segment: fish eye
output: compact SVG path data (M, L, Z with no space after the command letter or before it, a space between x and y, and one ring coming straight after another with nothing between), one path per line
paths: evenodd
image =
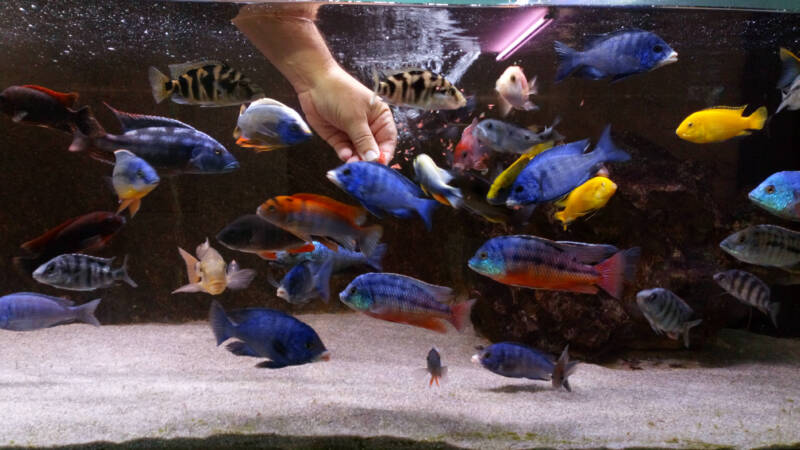
M449 94L454 96L456 95L456 91L455 88L451 87L448 92L449 92Z
M307 341L305 345L306 349L311 350L313 347L313 343L311 341Z
M488 129L493 129L493 126L491 122L487 124L486 127Z
M765 190L767 194L772 194L775 192L775 188L774 185L770 185L766 187Z
M517 186L514 191L517 192L522 192L524 189L524 187L522 186Z
M693 123L691 122L689 122L687 126L690 128L693 127Z
M744 234L740 234L737 239L737 242L740 243L744 243L746 239Z
M510 81L513 83L516 82L516 78L515 75L511 75L510 77Z
M656 53L660 53L664 50L662 46L660 45L656 45L653 47L653 51Z
M481 252L479 256L481 260L482 259L486 259L488 256L487 252Z
M462 154L462 158L465 159L469 156L468 153L466 153L466 152Z
M214 151L214 153L216 156L220 156L222 153L222 151L218 149Z
M46 273L52 273L56 270L55 269L54 265L47 266Z
M344 169L342 173L343 175L347 176L351 175L351 169L347 168L348 169Z
M276 210L276 209L275 205L269 205L267 209L269 213L270 212L275 212Z
M138 177L142 177L143 179L144 175L144 174L142 170L140 169L138 170L137 170L136 174Z
M488 351L486 351L483 356L483 359L490 359L491 357L491 353Z

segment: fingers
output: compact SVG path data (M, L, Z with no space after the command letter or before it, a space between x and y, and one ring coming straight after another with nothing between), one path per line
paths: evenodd
M375 161L379 159L380 155L378 149L378 145L373 135L366 118L360 120L355 120L349 123L346 131L350 141L354 144L355 150L355 154L365 161Z

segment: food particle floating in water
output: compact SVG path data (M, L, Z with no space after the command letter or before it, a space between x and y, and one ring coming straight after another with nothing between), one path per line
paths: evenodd
M413 165L417 181L424 192L430 195L439 202L443 204L457 209L461 206L462 198L460 191L458 189L448 185L453 177L450 173L445 170L438 167L429 155L425 154L420 154L413 160Z
M776 114L785 108L791 111L800 109L800 59L786 48L780 48L779 52L779 56L782 62L782 74L777 86L782 92L782 101L775 113Z
M800 221L800 171L782 171L771 175L749 193L748 196L751 201L758 206L781 218L794 221Z
M450 110L462 108L467 105L467 101L461 92L444 77L428 70L418 69L413 69L408 71L388 72L381 74L374 72L375 94L388 103L399 106L403 106L428 110Z
M0 329L15 331L31 331L74 322L81 322L97 326L101 325L93 314L102 299L97 299L75 307L73 302L66 299L28 292L21 292L0 297Z
M378 244L369 256L361 252L352 251L340 246L335 252L318 241L313 241L314 250L306 252L299 252L293 253L284 251L276 253L275 262L283 267L292 267L302 262L307 261L320 265L329 260L333 262L332 272L337 273L356 266L368 266L378 271L382 271L382 260L387 251L388 247L386 244Z
M56 257L36 269L32 275L36 281L58 288L77 291L89 291L112 286L118 281L123 281L133 287L137 287L136 283L131 279L127 272L127 255L124 259L122 266L117 268L112 267L113 258L102 258L79 254L64 254Z
M765 225L754 225L729 235L720 244L720 248L740 261L761 266L778 267L790 271L797 271L800 267L800 233L774 225L763 224Z
M629 29L609 33L595 37L588 43L583 51L577 51L558 41L554 41L554 47L560 63L556 76L556 82L560 81L571 75L579 78L598 79L610 78L615 82L636 74L650 71L657 68L678 61L678 55L664 40L654 33L636 29Z
M209 319L217 344L220 345L228 339L237 339L226 345L226 349L235 355L270 359L256 365L256 367L274 369L297 365L329 360L330 355L316 332L309 325L283 312L262 308L250 308L235 310L226 313L218 301L212 301L209 315Z
M170 65L170 76L165 75L153 66L149 68L149 79L155 101L159 103L166 99L171 97L173 102L181 104L197 105L209 107L237 105L255 100L264 96L264 91L235 69L223 62L208 60L203 60L186 63Z
M702 319L689 321L694 312L686 302L669 290L661 288L654 288L637 292L636 302L655 333L659 335L666 333L669 338L675 340L682 336L685 348L690 348L690 329L700 324Z
M479 348L479 352L471 357L472 362L480 365L492 372L505 377L518 378L526 378L536 380L551 381L554 389L558 389L562 387L571 393L571 387L567 379L575 372L579 361L569 361L568 346L566 346L557 360L551 355L518 343L510 342L500 342L484 348Z
M486 195L486 199L489 203L494 205L505 204L509 193L509 189L521 172L534 157L544 151L553 147L555 141L547 141L534 146L527 152L522 155L513 163L496 177L492 183L488 192Z
M0 92L0 111L8 115L14 122L31 124L51 128L68 133L72 133L84 125L91 116L91 110L86 106L77 110L74 109L78 99L78 93L61 93L38 85L26 85L22 86L11 86Z
M590 179L569 193L563 201L557 203L557 206L563 207L564 209L555 213L554 217L563 224L563 229L566 230L569 224L577 219L604 207L617 190L617 185L609 179L605 177L595 177Z
M116 160L112 176L112 184L118 196L120 204L117 215L129 207L131 219L137 213L141 205L141 199L151 192L159 184L160 180L155 170L147 162L126 150L116 150L114 154Z
M556 118L551 126L547 127L542 131L537 133L529 129L522 128L512 124L495 119L485 119L479 122L474 133L480 143L489 147L495 151L503 153L510 153L521 154L529 152L533 146L548 141L559 141L564 138L555 130L555 126L560 122L560 118Z
M427 366L427 370L431 377L429 383L429 387L436 383L437 386L440 386L440 380L446 377L448 369L447 366L442 366L440 354L436 348L431 348L426 358Z
M474 131L478 124L478 120L476 117L470 125L463 130L461 137L454 150L453 157L453 168L459 171L474 170L485 172L488 170L486 163L490 156L490 148L480 143L474 135Z
M298 144L308 141L312 135L311 130L301 116L293 109L273 99L265 98L255 101L246 107L242 105L236 127L232 136L237 139L237 145L247 148L252 148L258 152L268 151Z
M744 304L754 307L770 317L775 327L777 327L777 318L780 308L780 303L771 301L770 296L770 289L765 283L753 274L739 270L729 270L727 271L718 273L713 276L714 280L726 291Z
M243 252L257 254L263 259L274 260L278 252L286 251L292 253L310 252L314 250L313 244L306 242L290 232L271 223L255 214L241 216L226 226L217 234L216 239L225 246L230 249Z
M754 131L761 130L767 121L768 115L766 107L761 107L748 116L743 116L747 105L739 107L718 106L699 111L691 114L685 118L676 130L676 133L681 139L698 144L722 142L735 137L749 135Z
M247 288L257 273L251 269L240 269L235 261L227 265L219 253L209 245L208 238L204 243L198 246L196 251L197 259L179 247L179 253L185 261L189 283L173 291L172 293L182 293L203 292L213 295L219 295L227 289L237 290Z
M508 67L498 79L495 86L495 90L498 94L498 106L500 113L503 117L507 116L512 109L527 111L538 111L539 107L530 101L529 97L538 93L536 83L536 76L528 81L521 67L512 65Z
M322 299L327 304L329 300L329 283L333 265L333 261L329 259L320 264L316 264L309 261L302 262L294 266L283 278L280 283L275 284L277 297L283 299L292 304L299 305L306 304L311 300L318 297Z

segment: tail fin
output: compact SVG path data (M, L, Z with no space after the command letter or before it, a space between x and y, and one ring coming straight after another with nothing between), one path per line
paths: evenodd
M580 52L576 51L560 41L554 41L554 48L557 56L560 62L556 76L556 82L562 81L580 66L577 61L580 54Z
M762 130L768 118L768 112L766 107L762 106L749 116L748 117L750 125L748 128L754 130Z
M779 327L778 326L777 318L780 310L780 303L776 302L772 302L768 307L769 315L775 328Z
M451 307L451 315L449 319L450 323L460 332L463 331L466 326L470 321L471 310L477 299L470 299L456 304Z
M383 230L382 226L377 225L361 228L361 234L358 239L357 245L359 250L365 255L369 257L373 254L382 236Z
M423 199L419 198L414 207L424 222L427 230L430 231L432 230L433 212L437 207L439 203L435 200Z
M368 256L366 263L368 265L374 269L379 272L383 272L382 264L382 260L386 253L388 248L387 244L378 244L374 249Z
M76 314L76 320L95 326L101 326L94 314L97 307L101 301L101 299L96 299L89 302L79 306L72 307Z
M594 152L602 152L597 155L601 162L622 162L630 160L631 157L628 153L616 146L616 144L612 141L610 132L611 126L607 125L598 141Z
M235 128L233 133L233 137L238 140L238 139L242 137L242 131L238 124L238 120L237 119L237 124ZM240 108L239 117L241 117L245 112L247 108L243 103Z
M690 329L698 325L702 322L702 318L694 321L688 322L685 325L683 333L683 339L685 347L688 348L690 347Z
M128 259L129 255L125 255L122 266L118 269L119 276L121 280L122 280L134 288L138 287L137 283L133 280L132 280L127 271L128 267Z
M228 266L226 274L226 278L227 288L234 290L239 290L247 288L255 277L256 275L256 271L252 269L240 269L235 260L232 260Z
M81 131L85 135L94 138L103 136L107 133L100 123L95 118L91 109L89 106L85 106L76 112L75 121L76 128Z
M785 48L780 48L779 52L779 56L782 63L782 74L777 84L777 88L782 89L787 89L800 74L800 59L791 52Z
M506 117L512 111L512 106L502 95L498 95L498 110L501 116L502 117Z
M173 90L172 86L171 79L156 68L151 66L148 71L149 79L154 99L157 104L160 103L171 95Z
M463 201L463 197L460 189L451 186L447 186L447 189L443 193L445 198L452 208L460 209L462 205Z
M622 297L624 285L624 281L631 281L635 276L636 268L641 252L640 247L634 247L617 253L604 261L595 266L600 275L600 279L596 284L612 296L618 299Z
M562 352L554 367L551 379L553 388L557 389L563 386L568 392L571 392L571 388L567 379L574 373L579 362L576 361L572 362L569 361L568 346L567 344Z
M86 150L90 148L91 144L91 140L80 130L75 130L72 141L68 149L71 152L81 152Z
M331 258L323 263L317 270L314 277L315 289L320 297L322 298L325 303L329 303L330 293L330 289L329 285L333 264L333 259Z
M234 335L232 331L234 325L227 316L223 308L215 299L211 305L209 315L209 321L218 346Z

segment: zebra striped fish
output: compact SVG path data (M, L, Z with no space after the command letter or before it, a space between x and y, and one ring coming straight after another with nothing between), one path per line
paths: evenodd
M771 296L770 289L763 281L754 275L748 272L739 270L729 270L727 271L718 273L713 276L714 280L726 291L744 304L754 307L770 317L776 328L777 326L777 316L779 312L780 303L771 301L770 296Z
M253 83L240 72L223 62L209 60L170 65L170 77L164 74L154 67L149 68L149 79L155 101L159 103L170 97L174 103L204 106L208 107L237 105L255 100L265 96L263 89Z
M691 328L700 324L702 319L689 321L694 312L686 302L669 290L661 288L652 288L654 289L643 290L637 293L636 302L655 333L659 335L666 333L669 338L676 340L682 335L685 347L689 349L690 341L689 333Z
M467 102L462 93L449 81L443 76L428 70L414 69L405 71L397 71L380 74L376 71L373 72L375 95L380 97L388 103L400 106L404 106L426 110L454 110L466 106Z
M112 286L116 281L123 281L133 287L137 287L136 283L131 279L127 272L127 255L121 267L116 268L112 267L113 258L102 258L80 254L65 254L56 257L38 267L32 275L35 280L44 284L63 289L79 291L88 291Z
M720 248L740 261L761 266L777 267L791 270L800 265L800 233L774 225L762 224L764 225L755 225L731 234L720 243Z

